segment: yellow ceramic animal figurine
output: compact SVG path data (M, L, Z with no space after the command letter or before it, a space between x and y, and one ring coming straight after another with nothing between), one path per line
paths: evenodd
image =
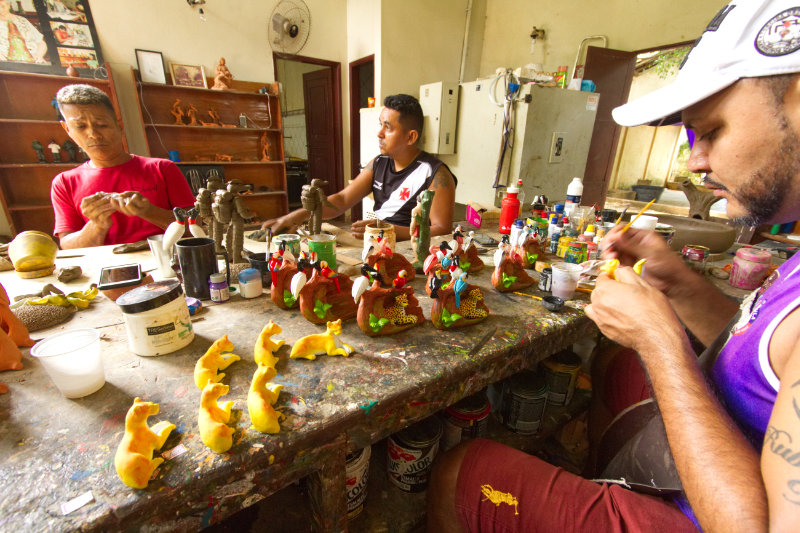
M218 398L228 393L229 386L219 383L209 382L203 390L201 398L198 421L201 438L204 444L217 453L223 453L231 449L234 429L226 424L230 418L233 401L227 401L221 408L217 402Z
M115 469L122 482L133 488L142 489L147 487L150 478L155 470L165 460L160 457L153 459L153 452L162 447L171 432L176 426L166 421L162 421L149 428L147 424L147 418L152 415L158 414L159 410L158 404L142 401L137 397L127 413L125 421L125 433L118 447L115 457Z
M283 386L279 384L268 383L276 374L276 370L272 367L259 365L254 374L248 396L247 402L249 414L253 425L258 431L263 433L274 434L280 432L279 415L273 407Z
M326 354L330 356L341 355L346 357L353 353L354 349L351 346L340 341L338 337L342 330L341 319L331 322L327 322L327 329L325 333L309 335L298 340L293 346L290 354L290 358L303 358L314 360L317 355Z
M225 352L231 352L235 347L228 339L226 335L215 341L202 357L197 362L194 371L194 378L196 386L203 391L208 381L217 382L222 380L226 373L217 374L218 370L224 370L233 363L240 360L240 357L231 353L222 353Z
M280 327L271 320L262 330L254 347L254 359L257 364L271 367L275 367L279 359L273 353L286 343L284 340L273 340L269 337L283 332Z

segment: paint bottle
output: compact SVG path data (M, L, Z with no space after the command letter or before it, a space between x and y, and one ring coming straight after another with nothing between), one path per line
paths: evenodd
M549 231L550 241L549 250L551 254L556 254L558 249L559 241L563 229L563 225L560 221Z
M220 303L227 302L230 297L229 287L227 282L226 275L222 273L215 273L210 275L209 280L209 286L210 298L212 302Z
M577 206L580 205L583 191L583 185L581 177L574 177L568 186L566 195L565 212L568 213Z
M506 196L502 199L499 226L499 232L503 234L510 234L513 223L518 218L520 210L520 201L518 197L522 184L522 179L518 179L517 184L509 186L507 189Z

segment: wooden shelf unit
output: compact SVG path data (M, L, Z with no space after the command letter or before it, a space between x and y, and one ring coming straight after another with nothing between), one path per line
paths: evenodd
M70 77L11 71L0 71L0 137L3 141L0 145L0 202L13 234L28 230L38 230L52 235L54 215L50 199L50 184L57 174L74 167L81 163L67 161L69 155L62 149L58 161L53 162L53 153L46 147L52 139L62 147L68 137L58 121L59 113L51 104L59 88L71 84L88 84L103 90L110 96L117 118L121 122L119 107L110 69L108 79L74 78ZM37 155L31 145L37 139L43 146L47 163L39 163ZM127 143L123 135L123 142L127 151Z
M225 180L238 179L253 186L253 193L244 195L246 204L262 221L288 213L288 202L283 142L283 133L277 84L265 84L234 80L233 90L222 91L137 81L137 100L148 149L152 157L168 158L169 151L177 149L180 159L179 166L202 165L219 165L223 167ZM183 111L191 104L197 107L197 120L211 122L208 111L213 110L218 114L221 122L232 127L209 126L189 126L187 117L183 117L184 124L177 124L171 112L174 102L179 99ZM261 161L261 142L265 134L269 143L269 161ZM239 127L239 116L245 114L247 127ZM218 161L220 155L230 156L233 161ZM261 94L258 89L267 86L270 94ZM138 72L134 71L134 79L139 79Z

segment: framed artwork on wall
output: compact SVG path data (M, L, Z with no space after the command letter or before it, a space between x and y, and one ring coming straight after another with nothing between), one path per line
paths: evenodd
M151 83L166 84L166 77L163 59L161 52L144 50L140 49L135 49L138 68L141 81Z
M172 81L174 85L201 88L207 88L207 81L205 76L204 69L201 65L190 65L171 63L170 66Z
M68 67L73 66L83 77L95 77L95 71L104 64L88 0L0 0L0 69L64 75Z

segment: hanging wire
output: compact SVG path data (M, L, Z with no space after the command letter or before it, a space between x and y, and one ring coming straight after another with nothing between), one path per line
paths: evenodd
M501 145L498 158L494 181L492 187L496 189L502 185L499 185L506 157L513 149L513 133L514 127L515 105L521 91L519 80L510 69L506 69L505 71L497 75L490 85L489 94L490 100L496 105L504 108L501 137ZM497 82L503 79L503 89L504 97L503 102L498 101L495 97Z

